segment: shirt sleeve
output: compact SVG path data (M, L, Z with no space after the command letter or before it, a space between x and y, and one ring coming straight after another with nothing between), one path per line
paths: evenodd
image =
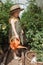
M14 19L11 19L10 22L10 24L14 24Z

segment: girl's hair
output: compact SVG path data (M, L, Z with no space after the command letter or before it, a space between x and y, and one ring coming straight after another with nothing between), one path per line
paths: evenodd
M17 18L20 20L20 17Z
M14 10L10 12L10 16L11 16L16 12Z

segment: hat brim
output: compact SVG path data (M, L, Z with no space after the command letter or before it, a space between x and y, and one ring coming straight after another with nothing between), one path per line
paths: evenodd
M15 8L17 9L10 10L10 12L15 11L19 9L21 11L25 10L22 8Z
M23 8L21 9L20 7L20 11L25 10Z

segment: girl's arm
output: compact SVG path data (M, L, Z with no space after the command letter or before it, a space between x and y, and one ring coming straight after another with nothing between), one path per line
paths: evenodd
M11 23L11 25L16 38L20 39L19 38L19 37L16 31L15 26L15 22L12 18Z

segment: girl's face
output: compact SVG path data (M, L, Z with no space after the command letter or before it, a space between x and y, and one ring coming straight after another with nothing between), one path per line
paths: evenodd
M19 17L20 9L19 9L17 10L16 10L14 14L13 14L16 18Z

